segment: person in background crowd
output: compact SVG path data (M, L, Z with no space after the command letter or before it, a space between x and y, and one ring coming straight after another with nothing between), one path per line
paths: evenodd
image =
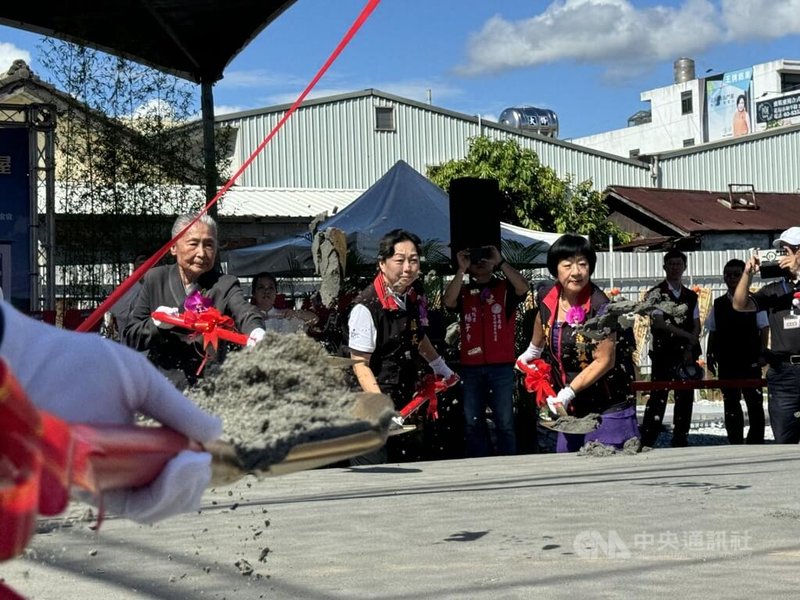
M588 240L580 235L564 234L550 247L547 257L547 268L556 281L537 287L537 314L529 347L517 360L527 364L540 357L550 363L557 395L546 399L552 413L559 414L562 408L567 414L581 418L593 413L601 414L601 422L596 430L587 434L558 434L556 452L575 452L589 442L596 442L617 448L638 444L639 433L636 416L635 399L631 385L630 355L617 345L618 334L614 330L604 339L593 343L575 328L604 311L610 299L590 280L598 259Z
M661 311L653 311L651 318L652 347L651 356L651 381L672 381L684 379L684 374L690 374L697 368L696 361L700 355L699 337L701 330L698 295L682 284L682 278L687 266L687 257L683 252L673 249L664 254L663 265L666 275L665 280L647 293L657 293L679 305L685 305L687 309L685 317L679 321L674 317ZM668 390L653 390L647 402L641 429L643 446L653 447L661 430L667 403ZM674 400L672 447L687 447L693 406L694 390L673 390Z
M373 282L357 296L350 312L344 342L354 363L352 369L359 386L364 392L381 393L390 396L399 411L413 398L418 383L418 356L424 358L435 374L453 385L458 378L436 351L426 334L427 312L424 291L419 280L421 239L414 234L402 229L394 229L382 237L378 251L378 272ZM388 461L422 459L422 446L419 432L389 437L388 445L376 452L352 460L352 464L374 464Z
M0 302L0 355L33 404L68 422L117 425L132 425L137 415L148 416L203 444L215 440L222 434L222 423L219 418L206 413L178 391L144 356L120 344L98 336L64 330L27 317L5 302ZM144 487L108 491L103 494L103 507L110 512L143 523L150 523L181 513L199 509L202 495L211 480L211 457L210 453L185 450L172 459L153 482Z
M732 303L734 310L747 312L766 311L770 328L770 349L764 353L769 367L767 372L768 408L770 423L776 444L795 444L800 443L800 227L795 226L784 231L773 245L786 253L778 258L778 264L784 271L784 277L766 285L752 295L750 291L753 275L760 271L761 263L757 256L750 257L745 266L744 274L734 292Z
M744 379L761 379L762 353L767 346L769 334L769 322L765 312L739 312L734 310L732 303L734 292L744 272L745 262L739 259L731 259L723 268L723 279L729 291L716 299L706 321L706 327L709 332L706 356L706 363L709 371L721 380ZM744 418L740 400L743 396L747 409L749 428L746 440L748 444L759 444L764 442L765 420L761 388L751 387L723 387L724 417L729 444L744 444Z
M457 252L458 269L445 290L443 301L445 308L458 311L460 328L460 374L463 384L463 402L465 422L466 457L478 457L492 455L489 432L486 423L486 408L490 408L496 436L496 454L511 455L516 453L513 392L514 387L515 331L517 308L531 290L527 280L504 259L496 247L487 246L487 257L477 257L473 261L467 248ZM494 269L503 273L503 278L493 276ZM466 272L470 277L470 283L463 283Z
M125 344L137 350L147 350L149 359L179 386L196 383L199 369L206 359L201 336L193 336L191 332L151 317L154 311L175 315L185 311L187 298L205 298L222 314L234 319L236 330L249 336L249 343L253 344L264 337L264 320L255 307L246 300L236 277L223 274L214 268L217 251L217 225L211 217L205 214L172 245L171 252L177 264L155 267L146 273L142 287L123 334ZM172 227L173 238L195 219L195 215L180 215ZM224 342L219 347L224 349Z
M273 274L268 272L262 272L253 277L251 288L251 303L258 308L265 320L265 330L281 333L291 333L304 331L317 321L317 314L307 310L294 310L286 308L276 308L276 303L278 286L277 280Z
M129 315L142 288L143 278L135 284L131 286L128 290L109 310L107 314L109 318L109 333L108 337L117 341L122 341L122 332L126 327ZM142 251L135 256L133 266L134 271L140 267L149 258L150 254L146 252Z

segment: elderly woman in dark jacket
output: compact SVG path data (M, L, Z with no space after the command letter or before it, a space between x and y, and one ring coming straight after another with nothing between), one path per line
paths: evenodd
M578 326L604 311L610 299L590 280L596 264L596 254L584 237L572 234L564 234L548 250L547 266L555 281L539 288L537 295L538 311L529 348L518 358L525 364L540 356L550 364L557 396L546 399L552 411L556 412L560 405L570 415L582 417L592 413L600 413L601 423L594 432L579 435L559 433L557 447L558 452L576 451L588 442L593 441L620 448L630 439L639 437L634 398L631 387L631 368L626 368L625 362L630 360L617 343L617 331L599 341L589 340L582 335Z

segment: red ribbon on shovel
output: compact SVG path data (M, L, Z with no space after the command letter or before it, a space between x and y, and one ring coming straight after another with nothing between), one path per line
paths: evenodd
M416 411L423 403L428 402L427 415L435 421L438 417L438 400L437 393L441 392L452 386L447 381L432 374L428 374L423 377L420 387L416 391L411 401L399 411L400 416L404 419Z
M558 396L551 385L551 366L542 359L535 359L530 363L526 363L517 359L515 367L525 375L524 383L527 391L535 395L537 407L541 408L546 405L546 398Z

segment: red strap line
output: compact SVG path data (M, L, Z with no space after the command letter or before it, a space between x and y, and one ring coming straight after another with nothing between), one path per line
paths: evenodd
M368 0L368 2L337 46L311 81L296 100L271 131L226 183L189 224L129 276L77 327L76 331L86 332L92 329L109 309L153 266L166 254L174 243L179 239L229 190L296 110L341 53L377 6L381 0Z
M636 381L632 382L632 391L675 390L712 389L762 387L766 386L766 379L732 379L728 380L708 379L706 380L686 380L664 381Z

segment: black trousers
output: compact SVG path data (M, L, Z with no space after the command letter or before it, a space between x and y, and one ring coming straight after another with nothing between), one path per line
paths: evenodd
M642 446L653 447L662 429L663 419L666 409L669 390L652 390L646 405L642 423L640 429ZM691 421L694 394L694 390L674 390L673 431L671 446L676 447L683 447L688 445L688 437ZM671 381L678 380L674 370L679 363L675 363L675 356L652 356L651 381Z
M771 364L767 374L767 382L769 395L768 404L770 422L776 443L783 444L798 444L800 440L800 365L794 365L787 363Z
M745 401L749 423L749 428L746 440L746 444L760 444L764 442L765 421L761 388L748 387L746 388L722 388L724 408L724 422L730 444L740 444L745 443L743 432L744 424L744 415L742 410L741 399ZM759 379L761 375L761 368L746 365L719 365L719 379Z

